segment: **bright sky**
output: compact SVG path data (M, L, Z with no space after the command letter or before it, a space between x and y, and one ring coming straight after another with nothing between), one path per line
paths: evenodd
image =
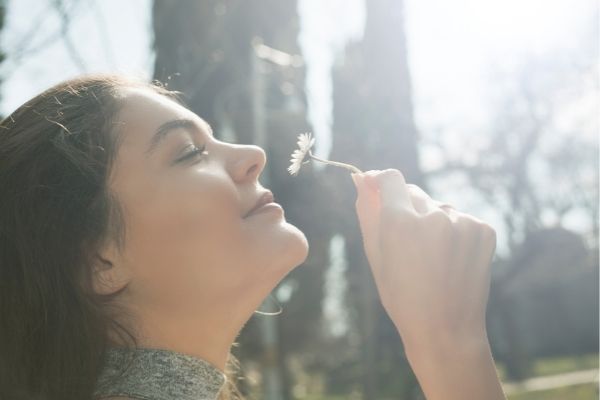
M2 32L0 45L9 58L0 66L0 75L4 81L1 87L0 112L5 116L30 98L52 85L82 72L77 63L72 59L59 35L60 19L52 6L53 0L9 0L5 27ZM69 14L73 15L71 29L68 34L86 67L85 72L118 71L138 74L144 77L151 77L154 57L150 50L151 38L149 34L151 27L150 0L144 0L81 0L79 1L65 1ZM40 50L15 61L14 56L17 50L35 48L47 42Z
M365 9L363 0L329 0L325 2L318 0L298 0L298 9L302 23L302 28L299 38L301 49L308 62L306 82L306 88L309 101L309 114L317 141L314 154L319 157L327 157L331 150L332 94L331 69L336 57L341 55L347 41L360 40L363 34L365 19ZM315 163L316 170L326 167L321 163ZM330 23L336 19L336 24Z

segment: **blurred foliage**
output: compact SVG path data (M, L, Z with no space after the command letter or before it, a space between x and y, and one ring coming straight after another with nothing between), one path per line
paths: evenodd
M578 356L556 357L551 357L540 359L536 359L533 363L532 369L535 376L541 376L581 370L599 368L599 354L587 354L589 355Z
M534 359L531 363L531 377L538 377L591 369L599 369L599 354L595 353L588 354L576 356L542 357ZM499 376L503 382L507 379L506 369L501 361L496 361Z
M508 396L508 400L596 400L598 397L597 385L593 384L580 384L582 385L569 386L567 387L549 390L537 391L512 395Z

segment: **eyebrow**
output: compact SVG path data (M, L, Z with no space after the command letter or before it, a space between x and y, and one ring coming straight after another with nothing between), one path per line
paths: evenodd
M163 142L170 132L173 132L175 129L180 128L186 129L190 131L195 132L199 131L198 124L194 120L186 118L177 119L168 121L160 126L152 137L149 144L148 148L145 152L146 156L150 156L155 150L161 142ZM214 136L211 126L208 123L204 123L207 131L209 132L210 136Z

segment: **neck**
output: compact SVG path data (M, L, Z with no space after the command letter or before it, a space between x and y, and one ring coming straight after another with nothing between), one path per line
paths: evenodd
M216 301L203 302L213 308L195 309L186 313L160 310L149 307L137 307L133 314L135 318L133 330L139 347L166 349L201 358L214 366L224 373L231 348L240 331L260 305L262 300L251 301L238 295L229 297L229 301L233 298L238 302ZM112 340L120 345L121 340ZM124 326L131 327L130 321Z
M198 313L191 319L159 315L146 315L139 330L140 335L139 344L144 347L159 348L167 349L198 357L205 360L224 372L231 348L242 327L252 315L252 311L234 314L226 310L213 310L209 313Z

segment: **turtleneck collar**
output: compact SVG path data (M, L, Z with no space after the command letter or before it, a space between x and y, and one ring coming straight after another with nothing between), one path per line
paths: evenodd
M113 347L109 347L105 355L104 366L98 378L93 398L99 399L114 396L125 396L145 400L215 400L219 392L226 382L227 378L225 374L215 366L200 358L165 349L141 348L130 349Z

